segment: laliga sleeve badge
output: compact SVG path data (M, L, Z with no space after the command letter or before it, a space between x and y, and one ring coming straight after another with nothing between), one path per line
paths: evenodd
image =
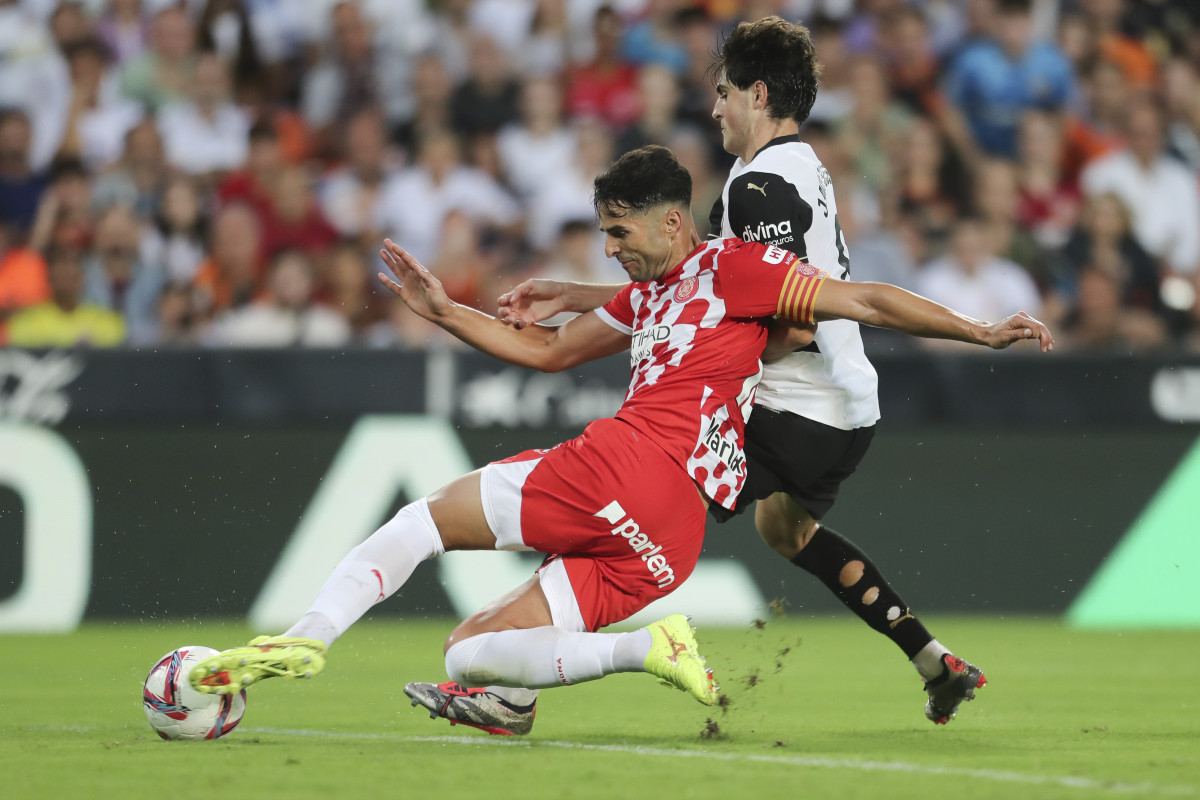
M824 275L823 271L808 263L798 260L794 264L794 271L801 276L810 278Z
M674 300L677 302L685 302L691 298L696 294L698 287L698 280L694 277L688 277L680 282L674 293Z

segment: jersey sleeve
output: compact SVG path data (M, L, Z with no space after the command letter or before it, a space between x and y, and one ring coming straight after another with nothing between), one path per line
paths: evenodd
M632 335L634 329L635 317L632 305L632 293L634 284L628 283L609 302L594 311L600 319L611 327L627 335Z
M816 298L828 274L799 259L796 255L779 247L731 241L719 256L717 278L728 315L734 317L766 317L775 316L806 324L814 322Z
M805 237L813 222L813 205L801 196L795 185L772 172L743 172L731 181L728 190L728 215L731 234L746 241L772 245L791 252L803 259L807 257Z

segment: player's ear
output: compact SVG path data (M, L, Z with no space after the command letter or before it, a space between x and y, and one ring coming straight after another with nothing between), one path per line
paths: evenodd
M763 81L759 80L754 82L753 89L753 105L756 110L762 110L766 108L768 99L768 89L766 85Z
M683 221L682 212L677 207L672 207L667 210L663 220L663 232L669 236L676 234L682 227Z

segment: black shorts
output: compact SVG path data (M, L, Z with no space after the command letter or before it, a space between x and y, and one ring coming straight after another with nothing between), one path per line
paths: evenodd
M786 492L815 519L821 519L833 505L842 482L854 472L869 447L875 431L875 426L843 430L793 414L755 406L746 427L745 450L747 461L747 476L734 510L730 511L715 503L709 504L709 513L720 523L747 509L754 500L761 500L777 492Z

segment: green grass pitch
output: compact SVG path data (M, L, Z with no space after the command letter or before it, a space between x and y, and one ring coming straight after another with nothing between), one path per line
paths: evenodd
M255 633L236 623L92 623L67 636L0 636L6 691L0 705L0 795L7 798L439 798L873 798L1051 798L1200 796L1200 635L1194 632L1079 633L1052 621L988 618L927 619L943 641L985 668L990 684L944 728L925 721L919 678L890 643L855 621L767 616L764 628L700 630L701 645L731 702L725 710L705 708L643 675L616 675L594 683L544 691L532 735L500 738L430 719L401 693L406 680L442 680L441 642L452 622L379 619L357 625L333 648L326 671L312 681L267 681L251 690L246 717L228 738L213 742L161 742L145 723L140 701L140 683L158 656L185 643L230 648Z

